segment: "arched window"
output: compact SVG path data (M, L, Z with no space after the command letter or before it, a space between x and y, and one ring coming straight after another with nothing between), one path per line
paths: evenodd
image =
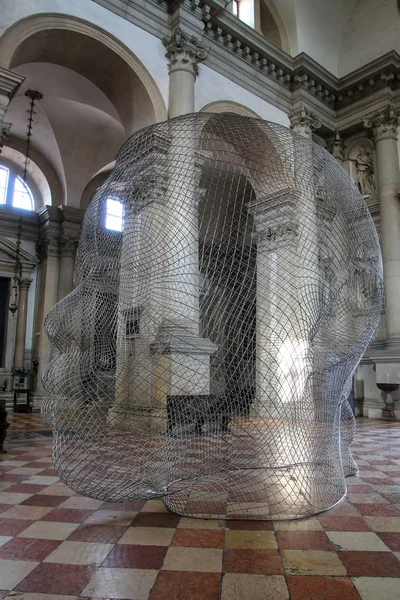
M110 230L115 231L121 232L123 225L123 208L122 203L118 200L114 198L107 198L106 205L106 212L105 227Z
M27 210L34 210L35 206L33 195L28 185L24 182L22 178L11 169L3 165L0 165L0 204L4 204Z

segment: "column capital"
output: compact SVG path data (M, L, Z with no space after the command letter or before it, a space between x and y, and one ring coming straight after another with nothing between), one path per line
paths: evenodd
M210 48L202 46L199 40L194 36L188 36L178 27L170 37L164 37L162 41L167 50L166 57L169 61L168 65L170 73L177 70L184 70L190 72L195 78L198 73L198 63L206 59Z
M42 237L37 243L37 253L40 260L49 257L59 257L60 250L60 246L59 239L47 236Z
M363 121L365 128L370 129L376 142L386 139L397 139L397 129L399 122L399 117L395 110L393 105L388 105L383 109L375 112L371 117L363 119Z
M67 237L62 237L60 240L60 256L63 257L70 257L74 258L76 253L76 251L78 244L78 240L69 238Z
M299 107L294 110L289 116L290 122L290 126L293 131L307 138L311 139L312 132L320 127L321 127L321 123L317 116L313 112L308 109L304 107Z
M9 134L12 125L13 124L2 121L4 122L0 122L0 154L1 152L2 148Z
M296 241L298 230L298 225L296 217L296 208L299 198L297 193L289 189L283 189L281 191L263 196L250 203L248 208L249 212L253 216L256 233L254 237L257 243L258 251L272 251L289 245Z
M25 291L29 291L30 286L33 280L29 278L24 278L24 277L19 280L19 289L20 291L24 290Z

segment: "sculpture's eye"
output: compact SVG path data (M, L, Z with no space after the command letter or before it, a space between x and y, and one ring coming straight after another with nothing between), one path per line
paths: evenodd
M353 372L376 329L382 307L382 277L378 238L366 205L345 171L322 148L278 125L233 115L188 115L135 133L121 149L114 172L93 198L85 218L76 267L77 288L50 311L46 324L48 335L58 350L43 379L49 394L43 413L53 427L55 464L61 478L79 493L114 502L162 496L168 507L181 514L208 517L275 519L305 516L335 505L345 494L344 476L356 469L348 448L352 438L354 419L346 401Z

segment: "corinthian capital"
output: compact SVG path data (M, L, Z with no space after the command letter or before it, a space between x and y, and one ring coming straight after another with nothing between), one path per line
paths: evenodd
M20 290L29 291L30 286L32 282L32 279L28 278L21 278L19 281L19 288Z
M76 251L78 244L78 240L67 238L69 237L62 237L60 241L60 256L73 257L75 257Z
M12 123L0 122L0 153L3 146L9 133Z
M201 45L198 39L194 36L188 36L182 32L180 28L177 28L170 38L163 38L163 43L167 50L166 55L170 72L177 70L185 70L189 71L196 76L198 73L198 63L206 59L209 49Z
M312 132L320 127L321 125L320 121L316 115L311 111L304 107L300 107L292 112L289 116L290 120L291 128L295 133L298 133L304 137L311 138Z
M374 113L372 117L364 119L363 121L366 128L371 130L375 141L379 141L385 139L397 139L397 130L399 118L393 106L389 105L383 109Z

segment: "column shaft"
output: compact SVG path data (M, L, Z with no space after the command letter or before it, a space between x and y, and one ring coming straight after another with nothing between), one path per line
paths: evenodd
M74 288L73 281L75 262L75 251L77 242L70 240L63 240L62 238L60 248L59 272L58 289L58 301L68 295Z
M397 194L400 187L399 157L397 145L397 133L398 119L392 108L388 107L384 110L375 114L372 118L365 121L366 127L371 127L375 139L376 149L378 185L381 231L381 242L386 300L385 327L387 338L400 337L400 312L399 308L400 286L400 202Z
M49 363L52 347L52 345L44 330L44 321L47 314L52 307L56 304L58 297L59 265L58 242L55 240L47 240L45 243L45 252L39 267L39 309L37 321L38 327L37 332L38 334L36 346L36 359L38 360L37 391L42 394L44 392L41 379L44 370Z
M24 361L26 338L27 312L28 302L28 291L32 280L24 278L19 281L19 293L17 317L16 341L14 359L14 368L21 369L24 367Z

